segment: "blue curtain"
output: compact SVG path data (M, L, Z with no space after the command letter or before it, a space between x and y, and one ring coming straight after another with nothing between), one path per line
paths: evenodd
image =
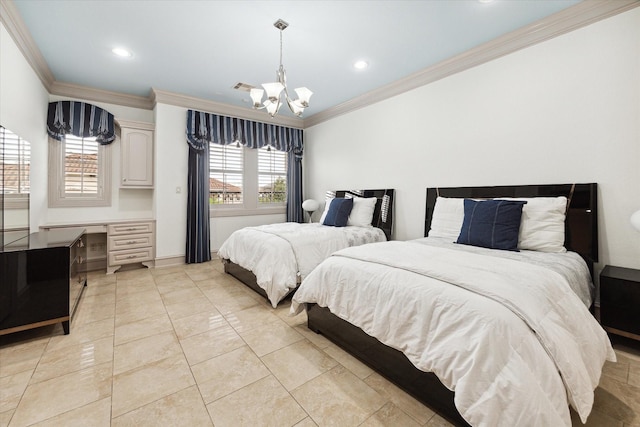
M72 134L78 137L96 137L96 141L103 145L111 144L115 139L114 116L107 111L88 103L72 101L58 101L49 103L48 107L47 126L47 132L54 139L62 141L65 134Z
M210 241L209 189L209 144L206 140L196 144L189 142L188 179L187 227L186 252L185 263L199 263L211 260Z
M302 203L302 167L303 145L303 131L299 129L207 113L192 110L188 110L187 117L187 139L189 144L198 144L204 141L225 145L239 142L249 148L260 148L268 145L280 151L288 152L287 197L287 221L294 222L304 222Z

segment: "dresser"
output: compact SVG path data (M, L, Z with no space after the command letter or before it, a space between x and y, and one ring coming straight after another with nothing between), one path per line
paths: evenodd
M0 253L0 335L57 323L62 323L65 335L70 333L70 322L81 299L83 291L87 284L86 273L83 267L86 256L86 249L83 238L84 228L71 228L62 230L40 231L5 244Z

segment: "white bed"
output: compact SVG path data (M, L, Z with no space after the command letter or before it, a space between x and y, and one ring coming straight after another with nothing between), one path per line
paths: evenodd
M283 223L244 228L236 231L221 245L218 254L225 264L225 269L232 264L235 269L242 268L236 277L266 296L274 308L284 298L322 261L334 252L344 248L370 243L386 241L391 232L393 193L393 189L385 190L364 190L332 193L332 197L352 197L356 200L369 200L370 209L366 213L366 218L357 221L350 216L348 222L359 225L335 226L328 226L321 223ZM354 208L352 215L358 215ZM233 274L236 270L226 270Z
M306 308L327 307L330 314L353 325L385 346L400 351L419 371L434 373L447 390L454 391L455 409L466 423L476 426L571 426L569 405L586 421L593 403L593 392L598 383L605 360L616 360L607 335L589 311L594 296L589 265L576 252L557 250L532 250L506 251L453 243L450 238L442 235L405 242L394 241L344 249L335 253L312 271L293 295L291 313L297 313ZM432 234L446 234L451 221ZM327 331L345 326L327 326Z

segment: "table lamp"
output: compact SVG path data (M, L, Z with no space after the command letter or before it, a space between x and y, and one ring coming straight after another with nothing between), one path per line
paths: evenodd
M306 199L302 204L302 206L303 210L309 213L309 221L311 224L312 220L312 216L313 212L317 210L319 207L319 202L313 199Z

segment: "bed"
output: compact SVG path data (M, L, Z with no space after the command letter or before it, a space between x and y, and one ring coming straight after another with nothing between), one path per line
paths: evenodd
M243 283L269 300L273 307L292 293L304 278L323 260L332 253L340 249L363 244L390 240L393 227L393 215L394 189L375 189L373 190L344 190L327 192L325 210L319 223L287 223L248 227L235 231L220 247L218 255L224 264L225 272L237 278ZM335 199L348 199L352 205L346 226L329 226L321 224L329 212L329 205Z
M606 334L589 311L593 298L592 273L598 255L597 226L597 184L524 185L522 186L428 188L424 240L378 243L338 251L324 261L304 280L292 299L291 313L307 310L309 328L325 336L369 365L456 425L571 425L569 406L573 407L584 422L590 411L604 361L616 359ZM450 221L442 213L443 199L463 205L475 206L486 199L507 198L509 207L526 197L532 207L545 200L557 200L566 197L562 225L563 251L557 252L526 249L507 251L454 243L445 237L447 225L457 227L471 217L465 209L462 220ZM534 246L548 242L533 239ZM520 235L516 235L518 245L522 244ZM463 224L457 233L467 230Z

